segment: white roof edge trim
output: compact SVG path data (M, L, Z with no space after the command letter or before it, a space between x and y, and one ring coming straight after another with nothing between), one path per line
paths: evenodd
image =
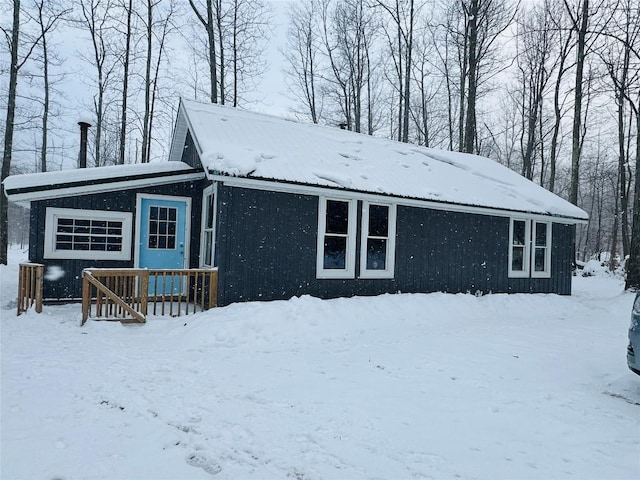
M392 195L379 195L372 193L349 190L333 189L324 187L280 182L228 176L216 174L211 174L209 178L228 186L246 188L257 190L266 190L285 193L308 194L316 196L324 195L335 198L358 199L377 202L394 203L399 205L426 208L437 210L493 216L537 219L542 221L567 224L587 224L588 220L558 215L537 213L484 207L406 198Z
M183 138L178 139L179 134L181 125L181 120L184 116L184 109L183 105L182 98L180 98L173 131L171 137L171 143L169 151L168 161L181 161L181 155L178 151L184 148L184 144L186 139L186 133Z
M184 148L187 136L186 133L191 131L191 137L193 141L197 151L200 158L203 152L202 148L194 132L193 126L188 114L188 112L184 105L182 98L180 98L180 103L178 113L178 120L183 119L186 125L186 129L184 137L178 144L182 146L179 148ZM207 178L209 178L209 175L207 171Z
M175 175L168 177L154 177L154 178L120 181L109 183L93 185L85 185L49 190L41 190L39 191L7 195L8 200L23 206L29 206L29 202L33 201L70 196L77 196L87 194L103 193L117 190L130 189L134 188L168 184L205 178L203 173L188 173L190 174Z

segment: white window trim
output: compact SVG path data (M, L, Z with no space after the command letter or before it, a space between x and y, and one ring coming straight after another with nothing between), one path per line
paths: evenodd
M396 226L396 205L384 203L363 201L362 208L361 234L360 257L360 268L359 277L368 279L379 278L394 278L395 268L395 248ZM386 268L383 270L367 269L367 242L370 237L368 236L369 228L369 205L376 205L388 207L388 231L386 257L385 264Z
M551 259L552 223L548 222L543 222L535 220L532 220L531 251L531 264L530 269L532 278L550 278L551 274ZM535 271L535 254L536 242L535 244L537 224L546 224L546 235L545 258L545 271Z
M317 248L316 278L321 279L334 279L355 278L355 273L356 236L357 224L357 200L353 199L335 198L319 196L318 223ZM328 200L330 200L348 203L348 219L347 240L345 264L346 268L341 270L324 268L324 242L326 231L326 209Z
M534 219L519 217L514 217L510 218L509 235L508 276L511 278L551 278L551 272L552 229L553 223ZM512 270L513 247L513 237L514 227L513 225L515 221L521 221L525 223L524 267L524 271L516 271ZM547 233L545 255L545 270L540 272L535 272L535 231L537 223L543 223L547 225Z
M218 198L217 183L215 183L203 190L202 203L201 232L199 262L200 268L215 268L215 255L216 233L217 212ZM205 241L206 209L208 204L207 197L211 195L214 195L213 210L213 225L211 229L212 234L211 253L211 257L212 265L207 265L203 262L206 256L204 251L205 245Z
M531 229L531 222L529 219L517 217L510 218L509 235L508 276L514 278L528 278L529 276L530 261L531 255L530 247ZM523 259L523 264L524 270L520 271L512 269L513 255L514 246L513 242L514 224L517 221L525 223L525 235Z
M131 260L132 223L133 214L130 212L121 212L97 210L71 209L67 208L46 207L45 220L44 258L61 259L104 260ZM56 250L56 240L57 224L58 218L68 218L85 220L94 220L117 221L122 222L122 249L118 252L114 252L87 250Z

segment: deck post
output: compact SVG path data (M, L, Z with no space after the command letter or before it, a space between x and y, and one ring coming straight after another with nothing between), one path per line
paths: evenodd
M147 316L148 306L149 279L149 274L148 270L144 270L141 275L140 296L140 308L141 312L145 317Z
M82 278L82 321L81 325L84 325L88 319L91 306L91 288L87 276L89 272L83 271Z
M36 313L42 313L43 303L43 283L44 269L44 265L38 265L35 269L35 273L36 277L35 280L35 299L36 305L35 307Z
M209 299L208 306L209 308L216 307L217 305L218 280L218 270L214 270L210 273L209 290Z

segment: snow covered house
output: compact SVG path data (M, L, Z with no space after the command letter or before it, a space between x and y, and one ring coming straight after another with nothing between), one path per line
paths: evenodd
M284 299L305 294L326 298L399 292L535 292L571 294L572 235L576 224L587 221L587 213L494 161L478 156L419 147L333 128L311 125L211 104L181 101L168 162L117 166L13 176L4 182L8 199L31 206L29 259L48 266L43 296L48 299L77 298L81 296L81 271L85 267L219 268L218 301L221 306L240 301Z

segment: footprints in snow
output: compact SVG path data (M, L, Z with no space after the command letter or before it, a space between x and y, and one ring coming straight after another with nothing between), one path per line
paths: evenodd
M212 475L216 475L222 471L222 468L215 462L208 459L202 455L197 453L192 453L185 458L186 462L190 465L202 469L206 472Z

